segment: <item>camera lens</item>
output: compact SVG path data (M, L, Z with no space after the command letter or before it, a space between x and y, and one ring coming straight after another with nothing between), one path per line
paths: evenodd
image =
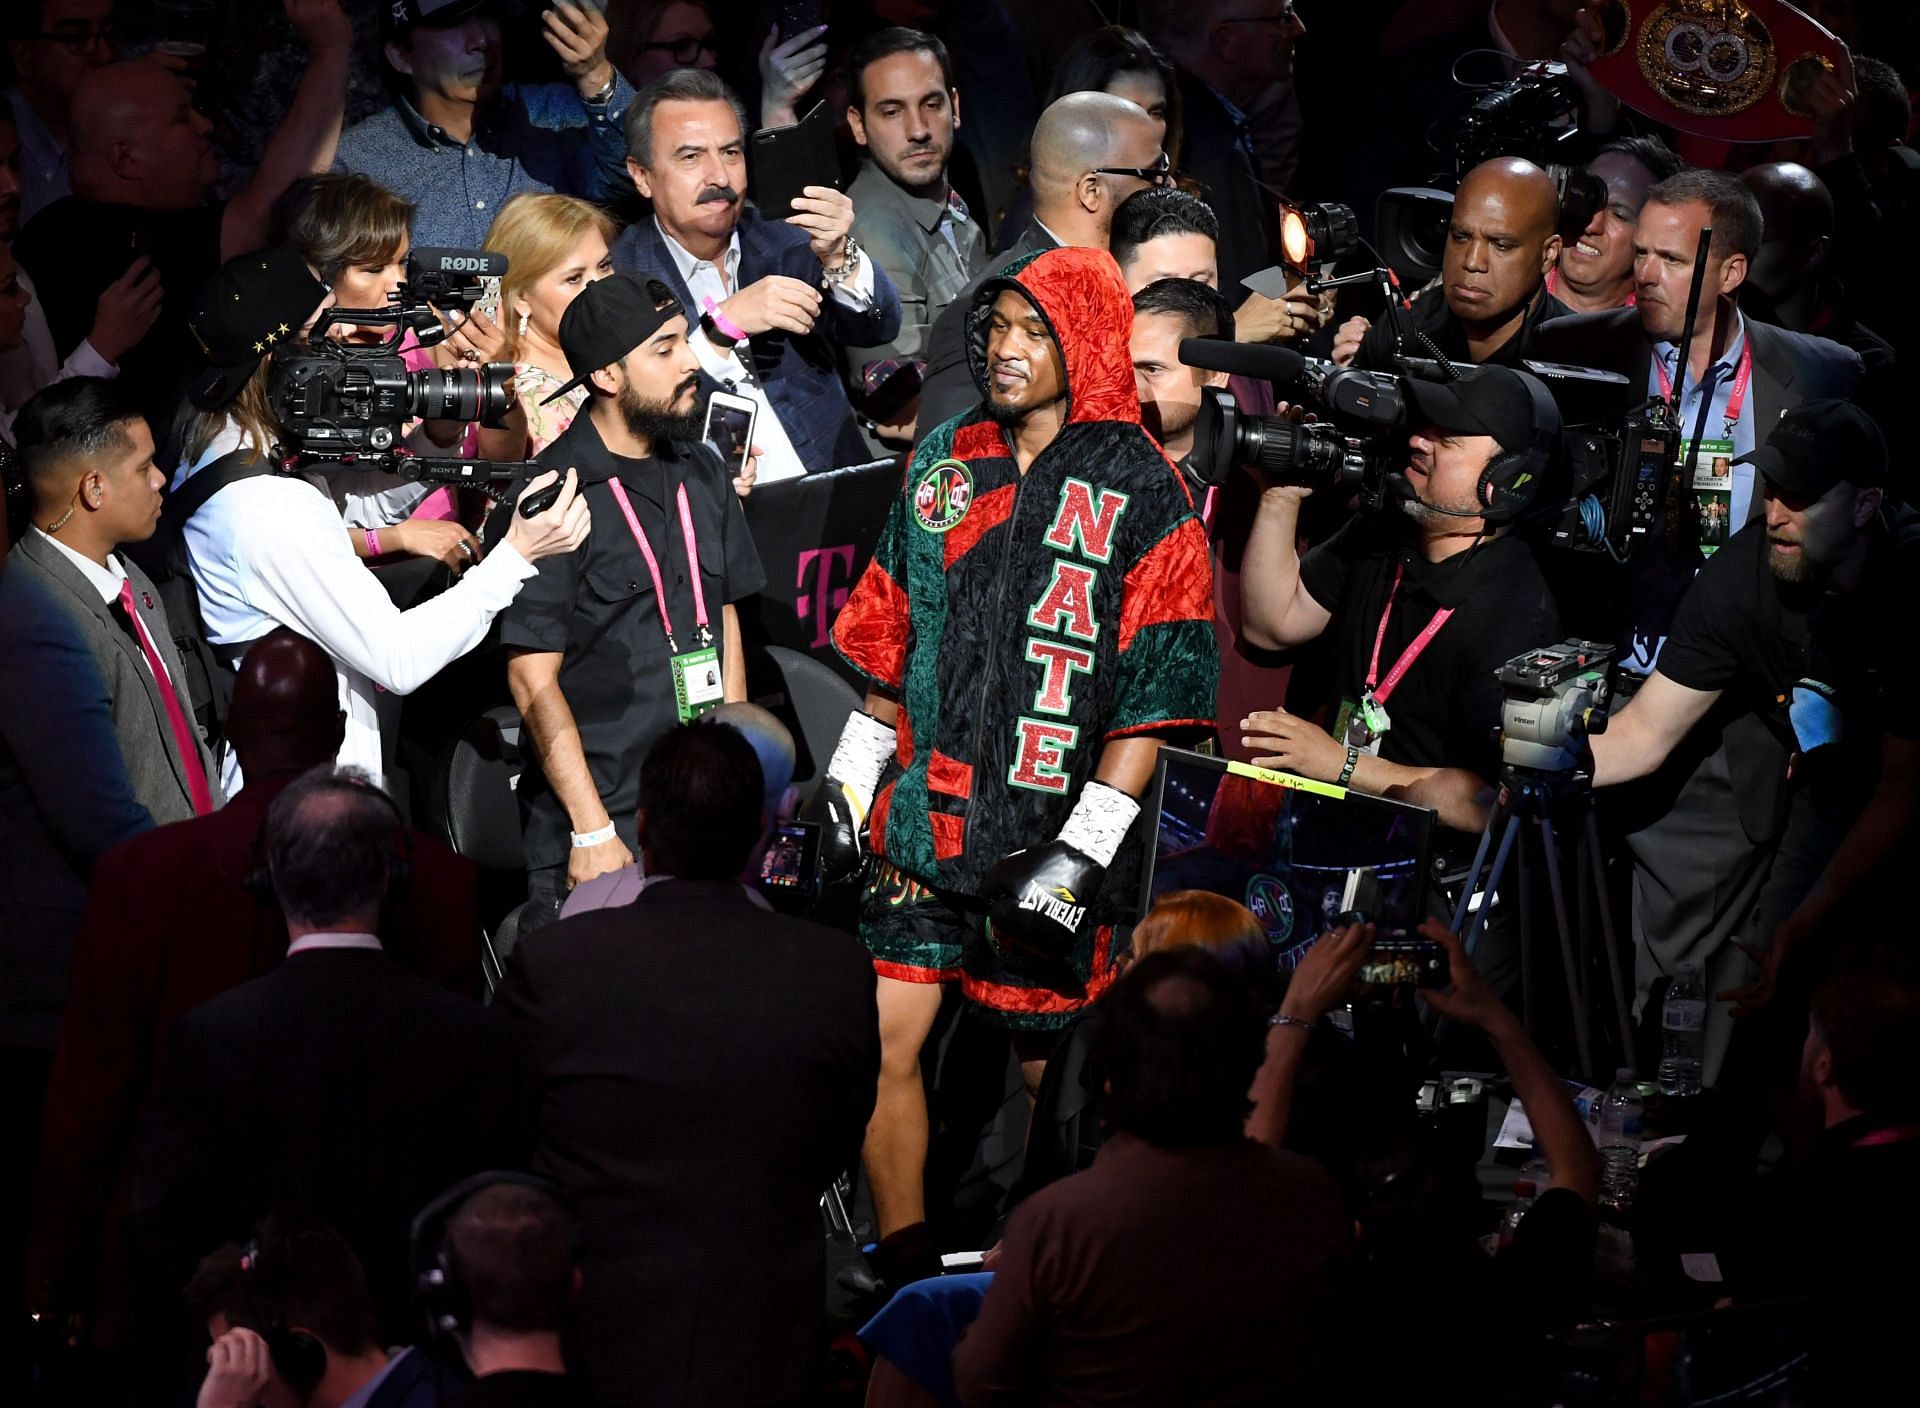
M481 393L480 376L471 370L430 368L410 373L408 377L408 413L412 416L429 420L471 421L477 419Z
M1311 485L1339 482L1343 477L1346 453L1344 444L1328 427L1295 423L1284 418L1267 417L1243 423L1241 430L1242 442L1236 459L1279 481Z

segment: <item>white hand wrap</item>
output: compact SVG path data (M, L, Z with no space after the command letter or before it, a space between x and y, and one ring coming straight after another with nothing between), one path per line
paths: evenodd
M1141 810L1139 802L1118 789L1097 781L1090 781L1083 789L1072 812L1058 835L1058 839L1105 867L1110 865L1129 828Z
M839 783L861 819L867 814L887 762L897 751L897 730L863 711L857 711L849 717L827 770L827 776Z

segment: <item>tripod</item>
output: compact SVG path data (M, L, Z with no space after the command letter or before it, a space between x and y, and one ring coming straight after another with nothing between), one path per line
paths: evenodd
M1588 989L1595 912L1606 958L1623 1057L1632 1058L1631 1026L1590 785L1585 778L1507 764L1452 922L1471 956L1486 925L1496 889L1519 841L1518 871L1523 1023L1534 1034L1533 853L1523 838L1523 822L1536 823L1531 833L1549 886L1582 1073L1591 1078L1603 1074L1594 1067L1590 1030L1595 996ZM1574 861L1578 887L1578 953L1576 958L1574 925L1570 925L1555 817L1564 825L1571 819L1578 830ZM1491 850L1493 854L1480 906L1469 929L1461 929Z

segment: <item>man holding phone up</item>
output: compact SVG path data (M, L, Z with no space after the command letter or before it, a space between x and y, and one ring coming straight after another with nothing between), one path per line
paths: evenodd
M529 928L552 920L573 885L634 861L640 765L650 745L680 722L745 696L745 666L734 602L761 589L765 578L736 495L718 455L700 443L696 401L700 365L687 343L688 322L679 301L657 280L616 274L586 286L560 320L560 346L578 375L554 397L583 384L590 394L585 410L539 457L538 464L577 467L581 492L609 529L576 552L545 560L500 622L510 687L527 729L526 766L518 788L529 868Z
M870 458L838 372L843 347L879 346L899 335L901 303L892 283L850 236L855 211L849 197L825 184L807 185L784 221L746 207L745 121L739 101L715 74L681 68L647 86L627 110L628 168L638 192L653 203L653 216L629 227L612 248L615 267L662 281L688 311L705 393L721 387L759 403L752 440L761 450L757 478L765 483Z

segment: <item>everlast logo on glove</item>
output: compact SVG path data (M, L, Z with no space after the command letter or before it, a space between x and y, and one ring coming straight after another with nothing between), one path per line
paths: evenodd
M1086 906L1075 903L1075 896L1063 886L1047 887L1035 882L1029 882L1019 900L1019 909L1037 912L1052 922L1058 924L1070 932L1077 933L1086 913Z

